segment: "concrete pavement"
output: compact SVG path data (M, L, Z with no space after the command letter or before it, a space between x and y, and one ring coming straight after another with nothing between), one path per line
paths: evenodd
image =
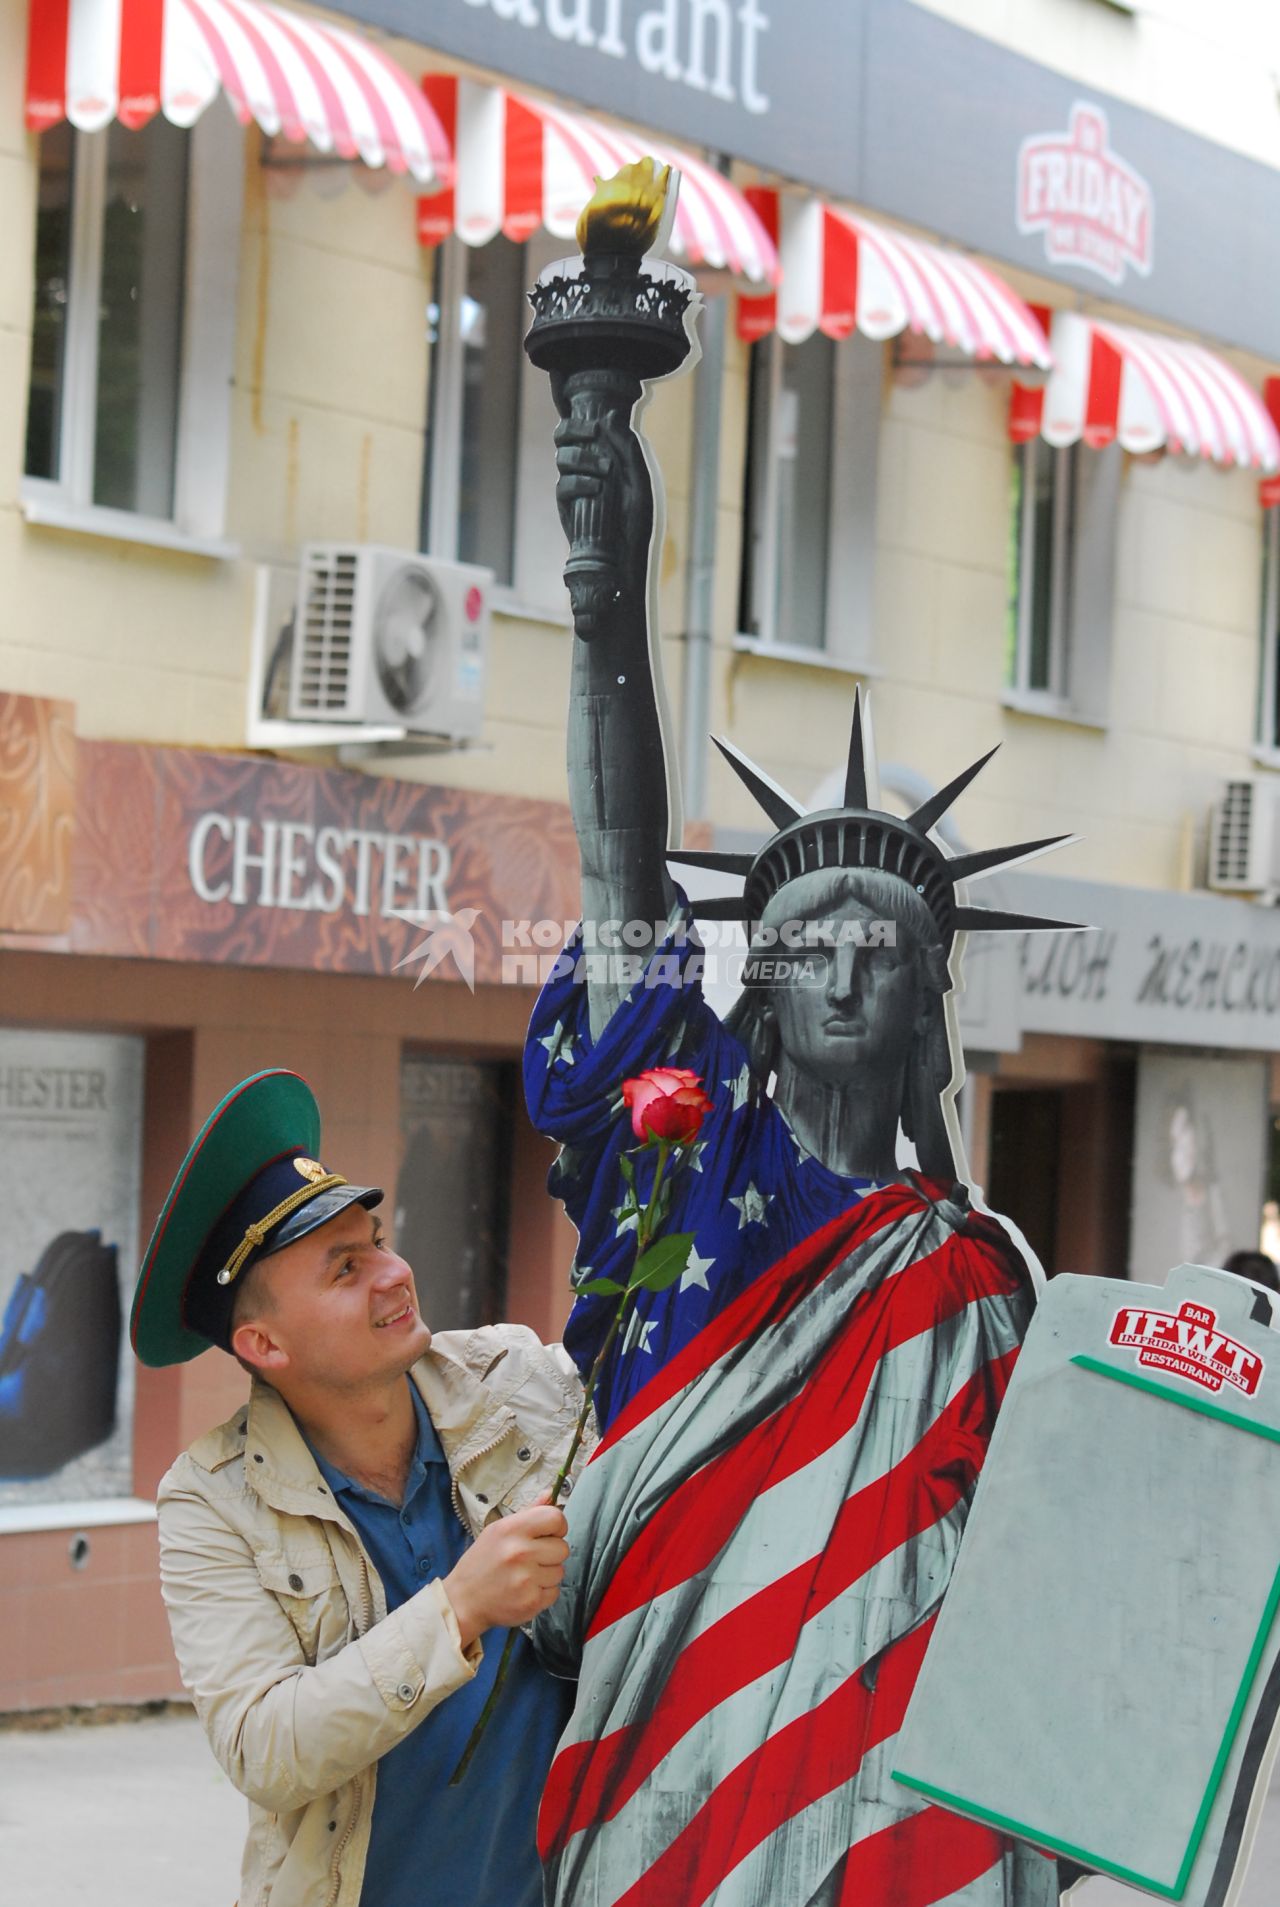
M187 1712L153 1718L35 1732L0 1729L0 1900L4 1907L233 1907L246 1805L217 1768L197 1723ZM1269 1793L1252 1864L1239 1907L1274 1907L1280 1896L1280 1778ZM1137 1907L1151 1898L1109 1881L1093 1880L1078 1888L1070 1907Z

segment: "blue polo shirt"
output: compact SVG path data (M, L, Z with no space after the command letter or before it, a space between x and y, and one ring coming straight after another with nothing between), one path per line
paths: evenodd
M526 1638L519 1634L502 1696L463 1783L454 1790L447 1785L495 1676L508 1631L496 1628L483 1635L483 1663L474 1679L444 1699L416 1729L379 1760L369 1848L361 1897L362 1907L446 1907L542 1907L542 1878L535 1843L536 1813L554 1750L572 1705L573 1686L545 1673ZM416 1386L409 1380L418 1422L417 1446L400 1508L345 1476L313 1451L320 1470L354 1526L385 1588L388 1611L396 1608L434 1578L444 1578L459 1561L470 1540L452 1505L450 1476L434 1426Z

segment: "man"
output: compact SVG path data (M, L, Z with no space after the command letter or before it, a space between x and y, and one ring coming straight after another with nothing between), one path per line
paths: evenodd
M510 1324L434 1339L418 1308L412 1270L388 1246L375 1212L382 1191L353 1185L319 1163L320 1119L312 1092L294 1073L270 1070L247 1079L221 1102L195 1141L164 1204L140 1272L131 1325L135 1351L149 1365L175 1364L217 1344L252 1373L249 1405L178 1458L158 1494L162 1583L179 1665L219 1763L251 1803L239 1907L536 1907L543 1897L533 1835L536 1805L566 1709L564 1695L519 1637L498 1715L457 1793L447 1785L491 1684L509 1627L526 1624L556 1599L567 1554L564 1515L546 1497L571 1436L582 1392L568 1359Z
M665 873L668 797L646 573L654 506L645 461L627 418L609 414L588 424L569 417L557 431L562 519L583 499L605 498L598 518L621 525L613 604L574 652L569 739L570 796L581 846L584 934L538 1001L526 1051L526 1088L535 1123L565 1146L552 1181L579 1229L578 1283L622 1279L635 1246L627 1230L629 1176L642 1202L652 1186L652 1154L634 1155L620 1084L648 1068L676 1067L698 1075L714 1100L693 1156L668 1180L666 1230L693 1238L680 1284L642 1293L596 1389L604 1441L573 1502L566 1591L534 1632L549 1661L580 1678L577 1705L548 1782L539 1831L555 1907L662 1907L666 1901L770 1907L1047 1907L1059 1894L1055 1865L1021 1844L928 1805L893 1780L895 1741L953 1564L987 1442L1035 1299L1034 1268L1000 1222L972 1208L949 1096L959 1057L948 1007L957 932L1047 925L967 907L955 884L1047 842L949 860L930 831L977 769L969 770L905 820L881 810L857 705L842 807L809 815L741 756L724 751L777 830L756 855L673 855L746 878L743 891L690 910ZM691 913L750 924L758 981L723 1025L702 997ZM565 1338L584 1371L605 1338L614 1299L583 1290ZM915 1143L920 1173L897 1166L899 1126ZM598 951L619 944L642 952L631 967Z

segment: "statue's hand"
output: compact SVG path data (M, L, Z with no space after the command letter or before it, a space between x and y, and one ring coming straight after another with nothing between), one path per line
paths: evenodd
M643 603L653 519L652 482L642 445L627 419L614 409L588 415L574 405L556 428L557 502L562 525L571 544L583 525L579 500L598 502L602 535L611 547L623 596Z

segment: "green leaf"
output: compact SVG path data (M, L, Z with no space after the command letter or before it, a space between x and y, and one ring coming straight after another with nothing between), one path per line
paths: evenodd
M694 1241L694 1234L675 1233L659 1238L638 1259L631 1275L628 1290L644 1289L657 1292L669 1288L683 1273L686 1268Z
M634 1188L635 1180L635 1168L629 1153L624 1152L619 1155L619 1164L624 1181L629 1188Z
M575 1295L620 1295L628 1288L621 1283L608 1277L600 1277L575 1286Z

